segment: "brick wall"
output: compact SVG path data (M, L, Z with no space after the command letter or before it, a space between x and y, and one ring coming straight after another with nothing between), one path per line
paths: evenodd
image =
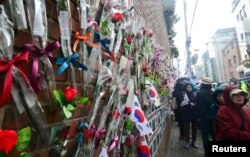
M156 44L157 43L164 48L166 53L170 54L170 47L168 38L167 29L165 22L163 11L163 6L161 0L134 0L136 14L143 17L145 20L146 27L149 29L152 29L155 35L156 40Z
M161 1L143 0L135 0L135 10L137 14L145 18L147 28L152 29L155 35L156 41L159 44L164 47L166 53L170 52L169 42L167 36L167 32L162 9ZM56 41L60 39L60 32L57 15L56 4L56 0L45 0L46 4L47 19L48 25L48 42ZM15 53L20 52L23 48L24 43L32 43L32 38L31 34L30 29L26 30L20 30L15 32L15 38L14 43L15 49ZM3 128L21 128L24 126L19 126L20 124L24 125L27 123L24 118L16 117L16 121L10 120L13 119L12 115L14 114L12 110L6 110L3 124ZM75 121L68 123L71 125L70 134L69 138L74 138L75 133L75 128L80 118L78 118L87 114L91 106L91 102L83 108L84 107L79 107L77 111L74 114ZM70 0L70 6L72 17L72 34L75 32L80 30L79 23L79 17L77 7L77 0ZM70 79L68 71L66 71L59 77L55 75L56 84L58 89L63 89L70 84ZM53 113L49 112L48 121L50 127L55 125L62 124L63 117L62 112L57 110ZM164 136L161 146L159 147L157 155L161 156L164 151L164 148L168 138L169 132L170 127L166 126L165 133L166 139ZM82 86L82 73L76 70L77 82L77 87L80 95L84 92ZM94 95L94 86L90 84L91 85L87 85L86 96L93 99ZM35 150L34 154L37 156L48 156L48 150ZM53 52L53 57L63 56L61 49L59 49ZM37 92L39 100L44 101L44 94L41 92ZM72 149L74 140L68 144L69 149ZM51 104L43 102L45 111L47 106ZM53 64L54 72L58 69L58 66L54 65ZM106 100L102 100L101 104L105 104ZM31 63L29 63L27 69L31 67ZM102 0L100 4L104 4L104 0ZM97 14L101 14L100 10ZM73 36L71 41L74 41Z

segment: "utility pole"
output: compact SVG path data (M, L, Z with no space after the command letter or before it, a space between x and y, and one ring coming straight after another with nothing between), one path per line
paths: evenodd
M190 49L191 39L191 38L188 34L187 19L187 13L186 4L186 0L183 0L184 8L184 15L185 29L186 41L185 50L187 55L186 62L185 72L187 76L187 77L191 78L192 74L191 63L191 53L189 49Z

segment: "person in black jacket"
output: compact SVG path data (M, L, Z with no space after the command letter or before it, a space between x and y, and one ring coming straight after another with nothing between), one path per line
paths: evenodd
M201 120L201 130L202 138L203 142L204 152L205 157L207 157L207 148L210 132L211 134L210 127L212 122L210 119L210 106L214 103L212 93L213 95L212 86L212 81L210 78L206 77L205 76L202 80L200 89L197 94L197 105L199 112L198 111L199 115L198 116Z
M195 94L193 90L194 90L193 85L191 82L186 82L185 85L185 93L183 102L181 104L182 116L184 124L184 132L186 143L185 148L188 149L189 149L190 145L190 141L189 143L190 137L190 123L191 125L192 139L191 146L192 146L196 148L200 147L196 144L197 130L197 99Z

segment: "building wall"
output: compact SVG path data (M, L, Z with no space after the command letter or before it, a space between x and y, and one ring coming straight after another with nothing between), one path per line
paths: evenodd
M238 72L236 71L236 67L240 65L241 58L239 49L238 42L236 38L234 38L228 45L227 44L223 50L223 55L225 78L226 82L229 82L231 78L240 78L240 76Z
M239 47L242 60L249 59L249 57L246 52L247 46L248 45L250 45L250 28L249 30L250 22L250 0L232 0L232 7L233 6L235 6L232 9L232 14L234 18L236 31L239 44ZM244 68L244 73L250 71L250 69L248 68ZM241 11L242 13L242 18L240 15ZM233 4L235 1L235 5L233 5ZM244 10L243 7L243 6L245 6ZM239 3L236 3L237 2Z
M218 29L214 35L211 40L211 43L213 48L211 50L215 52L210 52L215 54L215 64L217 68L216 69L217 77L217 81L221 81L225 82L224 67L222 51L225 46L230 42L235 34L235 28L226 28L222 29Z

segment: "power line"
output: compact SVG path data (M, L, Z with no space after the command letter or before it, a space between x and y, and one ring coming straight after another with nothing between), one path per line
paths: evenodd
M191 25L190 28L188 35L189 36L190 36L193 24L195 15L198 2L198 0L196 0L196 2L193 14L192 19Z

